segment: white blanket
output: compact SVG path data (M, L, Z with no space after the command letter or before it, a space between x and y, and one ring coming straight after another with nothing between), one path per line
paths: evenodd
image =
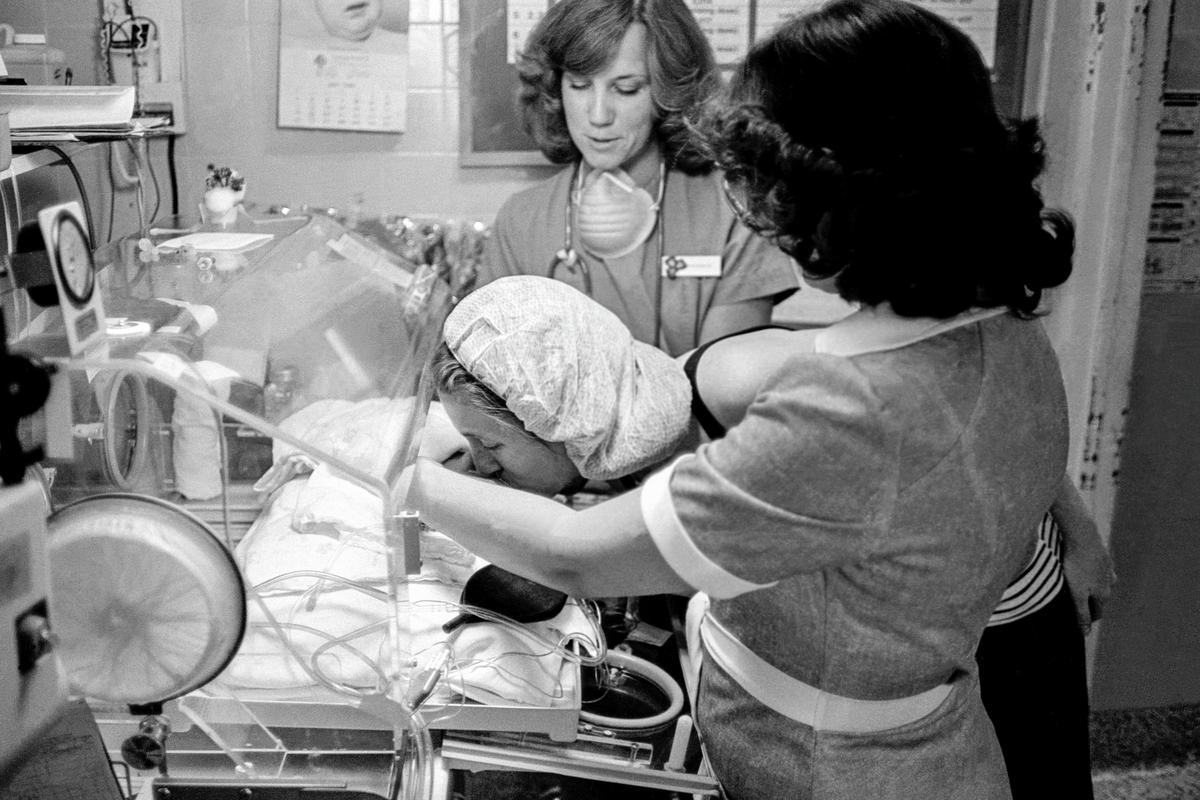
M397 613L392 621L387 596L388 571L380 498L318 464L311 474L289 479L273 491L262 512L234 552L250 591L248 630L236 657L208 691L271 690L273 699L308 699L323 680L362 689L380 688L384 675L398 675L403 687L414 665L426 662L430 649L449 638L452 651L449 671L433 698L445 701L458 694L487 704L500 702L544 706L561 696L561 676L566 665L553 646L569 635L593 637L586 615L572 602L554 619L515 630L496 623L472 623L448 637L440 626L456 614L463 584L484 562L439 532L421 531L422 570L397 587ZM297 424L319 434L329 449L374 473L383 470L388 460L370 447L370 418L380 412L394 419L394 405L364 400L369 406L338 403L326 407L327 415L310 412ZM387 426L388 433L373 440L394 444L397 432ZM277 465L297 454L279 447Z

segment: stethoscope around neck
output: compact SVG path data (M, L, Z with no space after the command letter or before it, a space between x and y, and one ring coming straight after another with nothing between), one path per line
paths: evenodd
M559 268L565 268L571 275L580 274L584 292L590 297L594 297L592 276L589 263L582 252L574 246L574 231L584 177L582 158L576 163L566 206L563 247L554 253L546 273L549 278L556 278ZM659 183L655 207L655 235L657 254L655 261L656 285L654 307L654 342L661 346L662 320L662 275L658 265L665 252L665 216L662 209L667 179L666 161L659 161ZM698 337L699 318L697 318L697 341Z

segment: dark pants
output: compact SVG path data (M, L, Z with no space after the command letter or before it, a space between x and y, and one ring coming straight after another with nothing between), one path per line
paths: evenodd
M1028 617L1003 625L987 628L977 652L982 701L993 724L1004 755L1014 800L1050 798L1057 800L1093 800L1091 773L1085 645L1083 635L1077 623L1069 591L1064 587L1049 605Z

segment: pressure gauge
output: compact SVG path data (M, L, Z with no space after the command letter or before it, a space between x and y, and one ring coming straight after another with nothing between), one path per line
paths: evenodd
M59 212L52 221L50 231L55 264L67 298L77 307L85 306L91 298L94 290L94 264L89 240L87 234L78 218L65 210Z
M107 356L105 334L106 320L103 308L102 292L98 291L88 229L84 222L84 210L77 201L69 202L41 209L38 213L39 228L53 276L71 356L103 357Z
M179 507L153 496L116 493L91 495L59 508L47 520L48 565L58 657L75 692L103 702L142 705L164 702L207 684L232 660L243 638L247 621L245 586L232 554L203 521Z

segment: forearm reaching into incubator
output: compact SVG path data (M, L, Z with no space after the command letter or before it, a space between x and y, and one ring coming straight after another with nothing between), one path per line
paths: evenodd
M544 584L576 596L645 595L659 593L690 594L693 590L666 563L646 528L640 509L640 489L580 512L551 499L450 470L429 459L419 459L409 494L421 511L422 519L485 559Z

